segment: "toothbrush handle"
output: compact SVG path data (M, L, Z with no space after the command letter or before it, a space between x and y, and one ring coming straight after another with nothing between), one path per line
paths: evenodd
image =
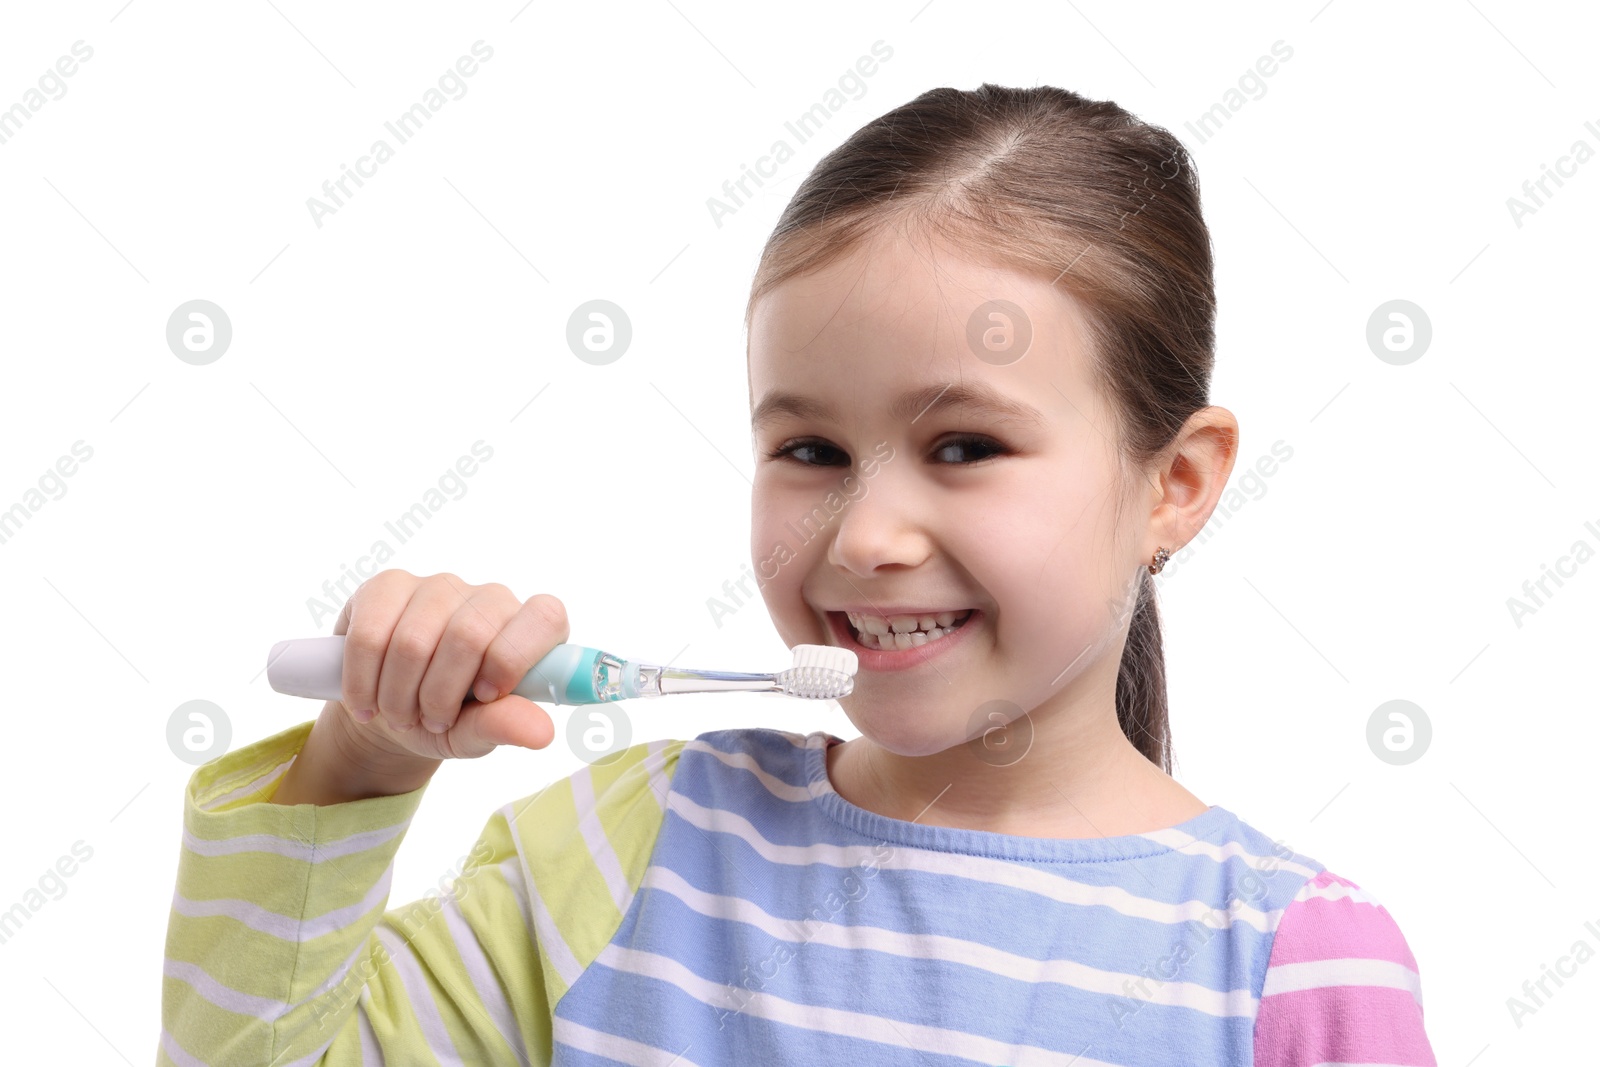
M274 645L269 655L267 670L269 684L273 690L287 695L336 701L341 698L345 635L333 635L281 641ZM607 700L595 692L596 659L606 653L584 646L564 642L554 647L526 675L511 692L535 702L572 705L598 703ZM463 704L471 696L470 692L462 695Z

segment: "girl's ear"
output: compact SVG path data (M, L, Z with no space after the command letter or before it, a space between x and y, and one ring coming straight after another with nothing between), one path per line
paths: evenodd
M1152 531L1161 539L1161 545L1173 553L1194 538L1205 525L1219 502L1237 458L1239 431L1237 420L1228 409L1213 405L1195 412L1186 422L1165 454L1165 462L1153 472L1152 481L1156 496L1151 516Z

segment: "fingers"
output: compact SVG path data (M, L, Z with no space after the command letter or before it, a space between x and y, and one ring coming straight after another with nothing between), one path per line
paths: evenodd
M554 726L548 714L538 705L519 696L510 695L488 703L472 703L461 711L453 728L439 739L447 745L451 758L478 758L502 744L540 750L550 744L555 734Z
M448 574L433 576L421 582L413 591L393 629L380 671L377 688L377 709L387 725L398 732L417 727L420 717L419 689L430 664L439 653L441 641L457 609L478 590ZM456 699L458 709L465 687Z
M508 588L498 583L468 587L464 599L459 599L439 639L438 646L417 690L421 727L436 733L444 733L453 725L462 709L462 703L479 679L486 652L508 623L518 614L521 604ZM479 689L492 698L498 694L490 692L486 682Z
M538 594L521 603L488 645L479 674L485 683L478 695L496 696L511 693L535 664L557 645L566 642L570 633L565 607L559 599L547 594ZM486 692L490 686L495 692Z
M421 726L438 734L449 730L462 712L462 701L469 691L482 702L491 702L511 692L538 660L568 636L565 610L558 598L540 593L523 605L504 585L494 583L475 587L450 618L418 690Z
M396 624L400 619L421 579L401 570L386 570L365 581L346 602L336 623L334 634L346 636L341 681L342 702L357 721L366 722L378 707L378 686L381 668Z
M538 661L570 635L563 602L544 593L522 602L502 584L472 585L449 573L420 578L401 570L387 570L366 581L344 605L334 631L346 638L341 684L343 710L354 719L388 735L386 743L433 757L475 758L504 743L529 748L544 748L554 737L554 726L542 708L511 692ZM467 696L476 696L479 702L461 706Z

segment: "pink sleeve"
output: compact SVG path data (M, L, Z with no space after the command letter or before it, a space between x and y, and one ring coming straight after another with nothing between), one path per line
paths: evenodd
M1386 909L1357 885L1325 870L1306 884L1283 912L1274 940L1263 985L1254 1034L1254 1063L1259 1067L1312 1067L1319 1064L1374 1064L1437 1067L1424 1027L1418 966L1400 930Z

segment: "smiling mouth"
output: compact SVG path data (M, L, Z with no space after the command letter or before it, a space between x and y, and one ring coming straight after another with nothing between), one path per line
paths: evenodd
M856 641L866 648L885 651L904 651L941 640L965 624L973 616L972 608L954 612L943 612L929 615L885 617L845 613L849 628Z

